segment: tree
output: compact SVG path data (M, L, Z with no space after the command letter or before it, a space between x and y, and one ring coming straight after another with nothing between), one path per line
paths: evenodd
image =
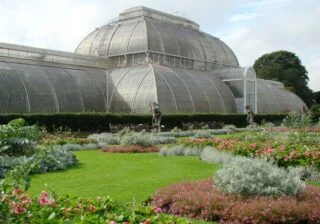
M318 92L314 92L314 101L318 104L320 104L320 91L316 91Z
M301 60L294 53L286 51L276 51L262 56L256 60L253 66L256 72L258 78L279 81L283 83L287 89L295 93L310 107L313 103L313 93L311 89L307 86L309 80L308 73L305 67L301 64Z

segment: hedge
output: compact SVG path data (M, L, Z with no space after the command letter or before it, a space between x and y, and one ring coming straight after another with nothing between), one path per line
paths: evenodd
M123 114L101 113L58 113L56 114L0 114L0 124L6 124L10 121L17 118L23 118L31 125L36 124L40 126L45 126L49 131L59 127L67 127L74 131L87 131L91 132L110 131L109 124L137 124L146 123L151 125L152 115ZM247 126L244 114L164 114L162 117L162 123L166 128L181 127L183 122L216 122L224 124L233 124L239 127ZM264 115L255 115L254 119L256 123L261 123L263 120L273 122L277 122L282 121L286 114L268 114Z

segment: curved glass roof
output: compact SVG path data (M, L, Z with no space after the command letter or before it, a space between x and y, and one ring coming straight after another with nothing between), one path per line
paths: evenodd
M17 62L0 62L0 113L42 113L65 112L75 112L106 111L106 96L105 91L106 81L105 70L93 68L76 67L70 68L60 67L44 66L32 64L25 64Z
M145 52L155 52L168 55L187 58L201 61L210 62L232 66L239 66L238 60L232 50L223 42L219 39L203 32L201 32L195 28L190 26L196 24L185 22L187 25L181 25L178 20L170 17L166 20L162 19L158 16L152 16L155 10L151 11L141 9L136 11L128 12L131 16L123 18L115 22L110 23L99 28L90 33L78 46L75 52L80 54L98 56L108 57L131 54ZM162 15L164 13L158 12Z
M306 104L295 94L285 89L283 84L279 82L261 79L257 79L257 108L259 114L274 113L283 113L292 111L301 112L303 107L307 108Z
M229 88L219 79L211 73L188 71L190 70L174 69L160 65L148 64L143 64L130 67L115 69L107 72L109 79L113 81L108 83L109 107L111 112L150 113L150 103L157 102L161 111L167 113L201 112L206 113L210 112L215 113L232 113L236 111L234 98Z

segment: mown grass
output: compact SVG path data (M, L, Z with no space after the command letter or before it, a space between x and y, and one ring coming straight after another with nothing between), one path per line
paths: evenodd
M202 162L196 157L160 157L157 153L129 154L106 153L98 151L80 151L75 153L80 162L77 166L65 171L36 175L32 176L31 187L29 191L32 195L37 195L43 190L52 190L62 195L67 194L71 196L95 197L97 196L108 195L121 202L131 202L133 201L140 202L149 198L158 189L173 183L207 178L211 178L219 166Z

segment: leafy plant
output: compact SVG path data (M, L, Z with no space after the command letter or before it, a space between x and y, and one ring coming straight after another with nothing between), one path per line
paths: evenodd
M145 132L141 132L137 133L138 132L132 132L134 133L127 134L121 137L120 144L123 145L135 145L150 146L153 144L152 139L150 134L146 134Z
M283 120L282 125L286 127L297 128L303 128L307 127L311 125L311 119L309 115L305 115L303 114L301 115L295 112L292 112Z
M88 139L92 139L98 142L103 142L110 145L119 145L120 143L120 137L116 135L113 135L109 133L103 133L99 134L92 134L88 136Z
M31 155L35 153L34 142L37 142L40 138L41 135L40 130L37 126L20 126L24 124L24 120L18 119L11 121L12 125L8 124L9 125L0 125L0 155L20 156L23 155Z
M158 190L153 197L153 202L156 207L164 212L180 216L202 219L208 221L215 221L221 223L271 223L275 224L284 223L318 223L320 219L320 214L319 210L320 202L320 192L319 188L311 187L307 187L304 192L296 196L286 196L272 197L260 196L250 197L229 195L222 192L212 185L212 180L199 181L175 184L169 186Z
M50 193L51 192L42 191L39 197L32 198L22 190L18 189L14 189L14 190L3 195L0 195L0 223L95 223L99 224L106 223L111 223L152 224L162 223L165 224L179 223L184 224L190 223L186 219L160 214L159 211L151 207L146 207L134 204L122 205L110 198L106 196L93 199L83 198L72 198L68 196L60 197L54 192Z
M211 163L226 164L231 162L231 161L234 157L231 153L220 151L212 147L205 147L202 151L200 155L200 159L203 161Z
M207 138L212 138L212 134L207 130L197 130L194 135L193 138L204 138L209 139Z
M200 154L201 153L201 149L193 147L186 147L182 145L176 145L172 146L165 146L160 149L159 155L164 156L195 156Z
M229 164L224 164L223 168L216 173L215 180L216 186L222 191L229 194L240 195L269 195L267 196L276 195L296 195L304 189L305 185L300 179L299 173L291 169L283 169L265 161L258 159L251 159L242 157L238 157L231 160Z

